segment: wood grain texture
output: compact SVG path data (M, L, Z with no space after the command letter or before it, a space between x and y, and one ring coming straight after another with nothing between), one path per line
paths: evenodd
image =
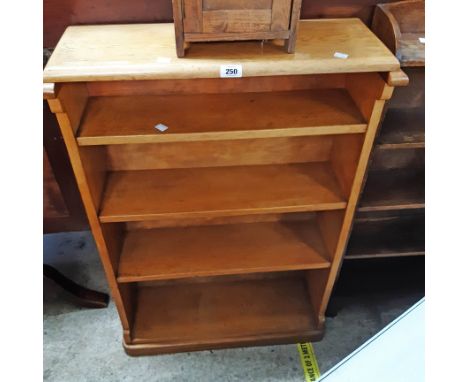
M87 173L85 169L86 165L86 157L83 163L80 153L80 150L75 139L74 134L78 127L81 116L80 111L84 110L83 104L87 99L87 93L81 84L73 84L62 87L59 91L57 99L49 99L48 102L53 105L62 135L64 139L78 186L89 222L103 265L119 315L124 330L129 330L132 320L132 301L128 299L123 298L121 294L115 278L113 258L118 255L110 252L114 246L112 245L113 239L107 235L105 230L103 230L99 222L95 206L96 200L94 199L96 186L88 183ZM72 90L77 90L75 94Z
M346 259L364 259L390 257L424 255L425 251L424 213L402 217L396 216L380 220L369 220L356 222L345 256Z
M385 5L391 12L395 17L398 22L400 30L402 34L407 33L424 33L425 29L425 0L407 0L405 1L395 2Z
M407 75L401 70L396 71L390 72L386 74L386 80L387 84L393 87L397 87L406 86L409 84L409 79Z
M392 13L388 11L384 4L380 4L375 7L375 9L372 21L372 30L387 47L394 53L396 52L398 42L398 38L401 34L398 23Z
M365 135L354 178L351 188L346 209L344 214L342 227L337 241L335 254L330 269L329 275L323 283L323 292L317 291L320 303L320 307L318 310L318 316L319 322L323 325L325 318L325 313L332 290L335 281L342 263L343 256L349 236L358 199L368 164L369 158L385 104L385 100L391 97L393 88L389 87L384 83L380 77L373 74L353 75L353 82L348 82L348 88L364 115L368 116L369 120L368 128ZM361 84L361 92L358 91L359 84Z
M50 169L44 169L44 185L56 183L50 187L55 188L55 194L50 201L52 204L59 203L51 209L49 208L44 208L43 213L43 232L48 233L70 231L77 231L89 229L88 223L79 192L64 142L55 115L51 113L47 101L43 101L43 136L44 160L49 161ZM44 207L49 205L46 199L49 191L44 188ZM56 208L62 212L50 214ZM47 179L48 173L52 178ZM61 208L63 202L65 209Z
M255 9L271 9L273 0L203 0L203 10L229 10L248 9L246 10Z
M385 4L378 4L376 8L372 25L372 29L381 40L387 45L400 61L402 67L425 66L425 44L418 39L425 36L425 2L422 0L411 0Z
M75 134L78 129L87 104L88 98L87 88L83 83L79 83L77 84L64 84L58 87L57 92L57 98L48 100L52 112L63 116L69 119L70 124Z
M364 192L358 210L363 212L389 210L414 209L419 209L424 208L425 202L425 181L424 170L411 168L403 169L395 169L380 171L370 171Z
M106 180L106 155L104 147L92 147L94 148L85 147L83 148L79 148L79 152L83 169L86 177L86 180L95 210L98 209Z
M291 7L292 3L291 0L273 0L271 11L271 25L270 29L273 31L283 31L288 30L290 25Z
M346 86L349 93L366 121L370 121L373 115L375 104L375 100L386 100L392 97L393 87L387 85L380 75L373 73L361 73L359 74L354 74L346 76Z
M238 94L201 94L196 97L174 95L130 97L99 97L90 99L78 136L79 145L102 144L164 142L178 141L255 138L360 132L365 131L366 123L346 90L333 89L331 90L318 90ZM164 132L158 131L155 126L161 123L169 128ZM184 104L184 113L179 109ZM255 123L251 122L255 114Z
M176 53L178 57L183 57L185 53L185 49L184 36L185 32L184 30L183 13L183 9L182 0L172 0L173 8L174 30L175 35Z
M232 32L220 33L216 34L216 42L225 41L233 42L238 41L257 40L262 44L261 40L265 40L284 39L288 38L290 35L289 31L258 31L254 32L244 32L236 33ZM190 42L208 42L213 41L213 33L186 33L185 36L185 41Z
M202 15L203 9L202 0L182 0L183 8L183 25L184 33L191 32L203 32L203 19ZM178 0L175 1L178 2Z
M265 32L270 30L272 18L272 14L271 10L263 9L252 9L250 10L223 10L203 11L203 27L202 29L203 33L210 33L212 41L217 39L217 34L228 33L238 33L261 32Z
M316 213L316 220L319 230L324 241L327 252L327 259L333 260L336 255L337 257L336 249L343 221L344 215L344 210L337 210L335 211L325 211Z
M425 66L425 44L421 43L419 39L425 37L425 33L402 33L399 43L399 50L396 55L400 62L403 67L416 67Z
M406 67L405 72L409 78L409 83L407 86L400 88L395 88L392 98L388 104L388 110L398 109L403 110L408 109L425 108L425 67Z
M182 220L171 221L166 219L157 219L145 221L129 222L125 223L126 229L129 231L158 228L182 227L214 225L240 224L257 223L263 223L267 222L271 223L294 222L302 222L315 220L317 212L298 212L296 213L287 213L283 214L279 213L272 213L249 215L229 216L207 217L201 217L185 218Z
M222 166L276 164L314 162L327 161L330 157L330 153L333 142L333 136L318 136L314 137L270 138L217 141L201 141L130 145L112 145L106 146L107 156L107 169L113 171L141 170L179 168L215 167Z
M150 0L134 0L130 2L126 0L114 0L110 2L106 0L44 0L44 47L50 48L54 47L67 27L71 25L110 24L145 23L151 23L172 22L171 0L158 1ZM325 1L303 0L302 5L301 19L336 18L343 18L356 17L361 19L366 25L370 25L376 4L386 2L390 0L329 0ZM235 7L240 7L246 4L250 7L258 4L263 5L267 0L220 0L225 8L230 2ZM212 3L218 0L211 0ZM268 1L270 7L271 0Z
M191 169L157 170L118 172L110 174L101 206L100 219L103 222L150 220L157 217L178 218L201 216L222 216L251 214L324 210L345 208L346 204L329 166L325 162L305 164L224 167Z
M343 194L348 198L351 193L352 186L353 184L357 166L363 145L364 135L360 134L355 134L351 135L339 135L335 137L330 157L330 161L331 165L340 185Z
M338 19L335 20L300 21L295 56L285 55L280 45L275 43L261 45L255 42L216 44L196 44L188 51L186 58L178 59L176 55L174 28L173 24L163 24L88 26L69 27L53 53L44 71L44 82L157 79L170 78L218 78L220 65L234 62L243 64L243 77L257 76L363 72L369 71L382 72L399 70L399 62L376 36L358 19ZM332 56L337 51L346 53L350 56L345 60L337 59Z
M411 148L413 147L406 148L404 145L402 148L391 150L382 145L376 145L374 148L372 158L372 162L370 166L370 171L383 171L387 170L410 169L415 171L413 172L424 172L425 160L425 152L424 148Z
M259 1L245 0L238 1L226 0L216 0L205 2L201 0L186 0L183 4L184 9L183 20L178 17L174 18L176 34L183 28L184 32L181 38L186 42L235 41L253 40L258 41L281 39L289 41L287 53L293 53L296 33L290 33L290 26L295 28L298 21L298 14L297 10L290 12L293 0L263 0ZM185 57L185 51L180 51L180 44L177 39L177 57ZM174 13L179 5L182 0L173 0L174 6ZM294 0L298 4L302 0Z
M314 220L309 222L257 223L175 228L163 228L148 230L138 230L127 233L120 260L119 270L117 278L119 282L129 282L238 274L324 268L330 266L321 237Z
M144 354L145 347L131 346L141 344L148 344L147 350L153 353L179 351L263 343L279 342L303 339L316 339L322 337L311 315L312 310L303 278L288 278L286 279L257 280L238 282L226 282L139 288L135 321L132 333L132 344L126 344L128 352L135 354Z
M86 84L88 91L89 97L116 96L162 95L185 95L212 94L251 93L274 92L297 90L326 89L340 89L345 88L346 74L322 74L316 75L276 76L270 76L235 78L223 78L168 80L107 81L91 82Z
M56 218L67 217L69 213L60 189L50 163L50 161L45 150L43 148L43 216L49 218Z
M388 149L411 148L423 148L425 144L425 112L424 108L415 108L403 109L396 108L387 110L380 133L377 139L379 147Z
M318 312L316 321L318 329L323 329L325 326L325 315L321 312L324 296L327 290L327 285L328 281L333 275L329 269L319 269L311 271L305 271L305 279L306 279L310 302L312 305L314 312Z
M292 5L290 24L290 34L289 38L285 42L285 46L287 53L291 53L295 52L296 47L297 35L299 26L299 22L302 0L293 0Z

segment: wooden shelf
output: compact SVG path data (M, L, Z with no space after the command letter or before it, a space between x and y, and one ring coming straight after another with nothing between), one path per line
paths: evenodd
M225 281L138 287L134 324L131 332L132 344L126 344L127 350L131 349L133 355L156 349L160 352L182 351L263 343L274 342L306 340L317 340L322 336L322 332L318 330L313 318L313 310L305 283L301 277L231 281Z
M398 58L402 67L418 67L425 66L425 44L418 39L425 37L425 0L406 0L384 4L377 4L374 14L372 26L373 31Z
M366 129L366 123L348 93L342 89L310 90L278 92L219 94L163 95L104 97L90 97L77 139L80 145L92 145L207 140L277 137L351 133L363 133ZM169 128L164 132L157 131L154 126L161 123ZM185 112L180 112L182 104ZM255 114L255 122L251 119Z
M408 109L391 109L386 112L381 131L377 139L377 143L380 148L390 149L409 148L424 148L425 144L425 113L424 108L410 108Z
M406 209L419 209L424 208L425 204L425 178L424 169L391 169L380 171L370 171L368 175L366 186L363 192L358 210L360 212Z
M270 213L342 209L347 206L338 184L328 163L307 163L301 164L222 167L209 168L129 171L114 172L109 175L101 206L100 218L101 222L114 222L148 220L164 217L171 218L229 216L245 214Z
M121 256L117 280L121 282L145 281L191 277L210 276L291 270L328 268L330 263L317 226L313 221L302 221L300 222L274 222L209 226L200 226L177 228L165 228L131 231L127 233Z
M425 251L424 218L424 214L412 215L414 216L388 218L381 220L369 220L356 223L350 238L345 259L358 259L420 255L424 255Z
M402 66L407 67L414 67L425 66L425 44L421 43L419 39L425 37L425 32L420 33L402 33L399 40L399 47L398 51L396 55L400 62Z

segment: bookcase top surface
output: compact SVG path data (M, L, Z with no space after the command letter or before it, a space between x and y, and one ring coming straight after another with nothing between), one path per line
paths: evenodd
M44 70L43 77L44 82L66 82L89 81L166 79L201 78L215 78L220 76L221 65L232 64L241 64L243 77L335 73L376 72L387 72L399 70L400 65L397 59L388 49L367 27L362 21L356 18L338 19L302 20L299 22L296 50L294 54L284 52L283 41L263 42L256 41L242 42L192 43L184 58L177 58L175 44L174 24L144 24L81 26L72 26L67 29L58 44ZM334 53L344 53L348 58L337 58Z

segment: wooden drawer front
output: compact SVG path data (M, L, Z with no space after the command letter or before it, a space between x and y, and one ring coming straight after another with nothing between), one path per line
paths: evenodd
M287 31L289 28L289 24L291 9L291 0L184 0L184 31L187 33L242 33L280 31Z

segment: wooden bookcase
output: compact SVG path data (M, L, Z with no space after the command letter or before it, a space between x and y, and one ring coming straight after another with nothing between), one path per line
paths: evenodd
M173 24L68 27L44 71L44 94L59 122L91 226L122 324L126 352L135 355L319 339L323 336L325 311L341 261L382 109L395 87L407 81L395 57L359 19L300 21L295 55L285 54L279 41L270 43L243 42L194 45L183 60L176 57ZM243 65L243 78L219 78L220 65L232 63ZM333 58L336 51L350 54L348 59ZM160 122L169 128L162 133L154 128Z
M425 1L413 0L376 5L372 27L374 32L398 58L401 66L409 78L409 85L395 90L393 97L386 106L386 110L371 158L367 179L358 207L354 226L345 259L360 259L425 255L424 229L425 223L425 70L425 44L419 40L425 37Z

